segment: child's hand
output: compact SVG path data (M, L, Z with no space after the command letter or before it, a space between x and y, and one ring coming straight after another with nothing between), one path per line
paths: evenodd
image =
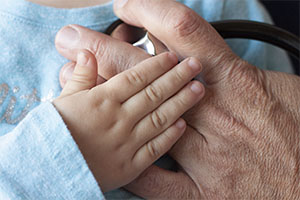
M201 64L194 58L189 58L177 65L178 61L175 55L171 53L165 53L148 59L128 70L117 75L101 85L96 86L97 72L97 64L93 55L87 51L83 51L78 54L77 63L72 78L66 85L61 95L53 103L63 118L101 188L105 192L127 184L135 178L156 160L168 151L184 132L186 125L184 121L180 116L199 101L204 95L204 87L199 81L189 81L201 71Z

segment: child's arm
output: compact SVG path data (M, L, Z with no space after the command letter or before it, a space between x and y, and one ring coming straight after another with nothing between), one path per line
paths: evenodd
M185 129L185 121L179 117L200 100L204 94L204 87L199 81L189 81L201 71L201 66L195 58L189 58L177 65L178 61L175 55L171 53L165 53L146 60L134 67L116 76L95 88L97 76L97 64L93 55L87 51L83 51L78 54L77 64L72 78L65 87L60 97L53 102L55 106L63 118L101 188L105 192L129 183L151 164L170 149L183 133Z
M59 199L72 199L76 200L87 199L104 199L97 183L87 164L61 117L57 111L51 103L45 102L35 108L11 131L0 137L0 200L22 200L45 199L55 200Z

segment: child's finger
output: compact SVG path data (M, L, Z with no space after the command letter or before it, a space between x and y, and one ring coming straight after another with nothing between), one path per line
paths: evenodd
M71 61L67 63L61 68L59 76L59 80L61 88L64 88L67 82L72 79L72 75L74 71L76 64L76 63ZM106 80L98 74L97 81L97 85L104 83Z
M186 128L186 124L184 120L180 118L181 119L178 119L176 123L171 126L162 133L142 146L135 154L132 160L133 160L133 164L136 168L137 169L141 169L143 170L150 166L151 164L167 152L183 134Z
M64 87L69 80L71 80L73 72L75 68L76 64L75 62L69 62L64 65L63 66L60 71L59 76L59 80L61 88L65 88Z
M71 80L67 81L67 82L60 96L64 96L68 95L73 94L80 91L90 89L95 86L96 86L98 73L97 75L97 63L95 58L93 54L87 50L83 50L78 52L77 58L77 62L74 70L72 76Z
M196 104L204 95L204 86L198 81L192 81L181 90L175 95L166 101L155 110L149 114L145 116L142 120L140 120L134 128L133 132L137 141L136 142L141 145L145 143L155 137L162 132L172 124L184 113Z
M163 53L154 57L152 57L143 61L134 67L123 72L110 79L109 81L104 84L106 88L111 97L120 102L123 102L144 88L148 85L153 81L176 65L178 61L176 56L174 53L166 52L168 53Z
M188 58L183 61L175 67L157 79L137 94L132 97L126 101L123 105L125 109L129 111L133 117L136 122L140 121L141 118L145 116L156 108L163 103L167 99L175 94L194 77L201 72L202 67L200 63L197 59L193 58Z

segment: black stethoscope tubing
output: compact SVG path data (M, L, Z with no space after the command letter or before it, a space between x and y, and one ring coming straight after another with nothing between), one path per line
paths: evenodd
M298 59L299 59L300 55L300 41L298 37L291 33L287 31L276 26L260 22L251 21L247 20L226 20L222 21L212 22L211 24L224 39L235 38L251 39L256 40L262 41L276 46L281 48L285 50Z

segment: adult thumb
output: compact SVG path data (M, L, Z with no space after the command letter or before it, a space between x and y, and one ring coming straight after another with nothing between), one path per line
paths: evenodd
M124 188L133 193L146 199L200 199L200 193L196 185L188 175L183 172L175 172L163 169L154 165L152 165L139 176L139 177L129 184Z
M94 55L90 52L87 50L82 50L78 52L77 57L76 65L71 79L66 84L61 94L61 96L65 96L73 94L83 90L87 90L92 88L96 86L98 73L97 72L97 62Z

